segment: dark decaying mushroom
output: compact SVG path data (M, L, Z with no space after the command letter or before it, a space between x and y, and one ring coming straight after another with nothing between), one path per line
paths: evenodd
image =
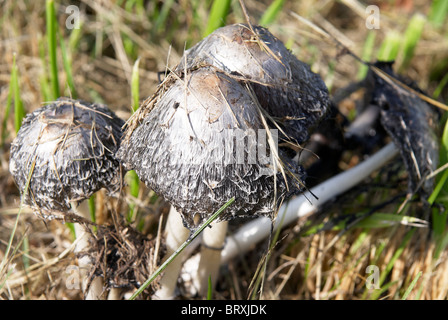
M405 89L391 80L387 80L370 71L366 79L373 85L371 96L372 103L379 107L381 124L399 149L408 174L408 194L420 193L423 199L427 199L433 191L434 185L434 179L426 179L431 174L437 169L439 156L438 135L439 112L432 106L421 99L417 93L424 93L411 81L398 76L393 71L391 62L377 62L375 66L388 75L398 80L411 89Z
M11 145L10 164L10 171L15 180L25 204L31 207L38 216L46 220L57 219L76 222L75 231L78 241L74 250L76 254L84 253L89 246L90 235L86 224L90 216L85 200L103 187L110 192L118 191L123 173L119 161L114 157L121 138L121 131L124 121L119 118L104 105L92 104L66 98L60 98L55 102L38 109L26 116L16 138ZM86 299L99 299L103 290L100 278L94 278L88 290L86 280L82 283ZM91 258L84 255L77 260L81 271L87 278L87 273L92 266Z
M16 138L13 142L11 147L10 170L21 193L25 198L25 203L44 219L50 219L58 217L70 220L65 214L75 204L83 201L102 188L106 189L111 192L117 191L120 185L122 175L119 162L114 155L119 146L121 135L121 127L125 122L119 118L104 105L87 103L66 98L60 98L55 102L38 109L26 116ZM24 194L27 180L31 173L28 192Z
M303 190L303 169L290 159L289 148L282 147L283 143L296 146L306 141L309 132L325 114L329 104L328 91L319 76L311 72L307 65L299 61L265 28L236 24L219 29L186 52L181 62L163 81L154 95L146 100L128 123L126 135L117 154L128 171L134 169L140 178L149 187L169 201L180 214L186 228L194 230L230 199L235 196L235 201L219 217L219 221L227 221L235 217L264 215L273 218L282 200ZM177 278L180 262L173 263L166 270L158 297L170 297ZM173 228L175 217L170 213L167 224L167 248L173 252L186 236L184 231ZM198 273L208 277L219 264L219 253L216 259L208 255L202 259L205 264L215 263L212 267L199 268ZM226 224L216 223L210 232L219 231L222 235ZM268 157L259 157L263 150ZM219 250L219 246L211 250Z

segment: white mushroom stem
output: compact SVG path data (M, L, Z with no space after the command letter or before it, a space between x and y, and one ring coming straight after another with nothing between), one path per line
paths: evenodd
M211 283L213 289L219 274L219 270L221 262L221 252L224 246L225 240L227 233L228 225L227 221L218 222L214 221L202 233L202 244L199 263L196 275L193 279L193 284L198 290L199 296L206 296L209 285L208 280L211 276Z
M274 225L274 232L278 227L283 227L295 221L299 218L315 213L319 206L350 189L365 179L373 172L381 167L398 154L398 150L392 142L360 164L328 180L312 189L312 192L319 198L310 200L303 195L297 197L292 199L286 203L279 209L278 216ZM228 262L238 255L241 255L250 250L255 244L264 239L271 233L271 221L267 218L258 218L243 226L235 233L226 240L225 246L221 254L221 263L224 264Z
M165 255L164 260L168 258L187 240L190 235L190 230L184 227L181 216L172 205L171 207L165 228L166 250L167 250ZM162 276L159 282L160 289L156 291L153 297L155 299L165 300L172 299L174 296L177 282L181 268L183 259L186 255L185 251L183 251L166 267Z
M85 295L85 300L100 300L103 290L103 280L99 277L95 277L92 281L89 289L86 293L87 288L86 287L88 282L87 277L89 273L93 268L93 264L92 259L86 255L78 259L78 266L80 270L81 287ZM74 226L76 238L79 239L76 245L74 250L75 254L87 250L90 245L89 240L91 236L86 230L85 227L78 223L75 223ZM78 215L88 220L92 220L91 219L90 213L88 205L88 201L83 201L78 205L73 205L72 207L74 212Z
M120 300L121 298L122 290L118 288L112 288L109 293L108 296L108 300Z

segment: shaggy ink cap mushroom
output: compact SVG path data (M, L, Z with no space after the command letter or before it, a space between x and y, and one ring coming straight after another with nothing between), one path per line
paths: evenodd
M111 193L118 191L123 173L115 154L120 142L124 121L118 117L104 105L98 104L92 104L67 98L60 98L55 102L42 107L27 115L11 147L10 166L10 171L21 193L25 198L25 204L33 208L36 214L45 219L51 219L63 216L67 220L66 214L73 202L78 203L86 199L103 187ZM28 176L32 173L27 194L24 194Z
M249 83L252 87L262 108L266 110L270 116L275 117L276 124L280 125L287 136L282 137L302 145L309 137L309 132L315 128L327 112L331 103L327 87L319 75L312 72L307 64L297 59L268 29L258 26L249 26L245 24L235 24L220 28L216 30L193 47L186 51L176 69L177 73L203 66L212 66L232 76L240 82Z
M127 128L132 130L123 141L117 155L127 169L134 170L145 184L172 204L181 215L184 225L192 231L234 196L236 201L220 215L219 220L229 220L237 217L264 215L272 218L282 199L300 190L300 185L293 179L300 179L303 175L302 169L290 161L279 151L279 163L285 166L290 174L284 175L278 170L273 170L274 163L268 161L264 163L253 157L253 143L258 144L255 136L259 131L269 129L263 123L262 114L250 91L233 78L213 68L200 68L189 73L182 79L170 75L172 81L165 81L155 95L143 104L139 112L145 112L146 107L152 109L138 126ZM266 155L270 155L274 146L266 142ZM238 149L238 142L242 142L242 148Z
M241 130L245 140L250 138L250 131L278 129L278 139L300 144L307 140L309 133L326 113L330 102L327 88L321 78L310 70L309 66L295 58L268 30L257 26L251 28L243 24L235 24L218 29L186 52L180 63L158 88L155 94L146 100L130 120L118 156L128 170L134 169L147 186L164 197L180 212L185 226L192 230L235 195L235 202L221 215L220 220L229 220L236 216L251 216L264 215L272 218L282 199L302 190L303 168L290 161L288 148L278 147L277 169L286 168L283 172L263 175L261 163L241 165L216 164L209 160L227 156L221 141L230 142L234 137L225 135L231 130ZM251 152L246 148L244 158ZM195 215L201 217L196 222Z

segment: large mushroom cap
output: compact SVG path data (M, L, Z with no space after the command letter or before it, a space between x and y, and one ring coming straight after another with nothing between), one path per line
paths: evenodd
M186 78L174 80L163 90L163 94L155 97L149 102L151 110L139 125L124 140L117 154L126 168L135 170L142 181L172 204L181 213L185 226L192 230L215 212L231 198L235 196L235 202L220 216L220 220L229 220L236 216L273 215L282 198L293 192L298 191L297 182L290 176L273 169L276 163L259 157L263 141L269 141L269 133L275 135L275 129L271 133L263 123L262 113L250 90L231 77L213 68L201 68L187 74ZM299 178L302 173L298 167L288 162L279 151L277 167L282 160L284 165ZM273 155L272 151L276 146L266 142L266 155Z
M307 140L309 133L325 114L330 103L327 88L319 76L310 71L310 67L296 58L265 28L237 24L220 28L186 52L180 63L158 88L155 94L146 100L128 123L127 131L118 155L127 169L135 169L141 180L166 199L181 213L185 226L192 230L234 196L236 201L219 217L225 221L236 216L251 216L264 215L272 217L284 197L302 190L303 170L285 156L286 150L271 141L267 148L274 156L270 163L251 162L251 151L247 147L243 153L244 163L232 164L226 163L227 155L226 151L232 141L251 141L253 134L260 129L266 132L278 130L277 137L280 143L287 139L289 144L299 144ZM230 157L239 157L237 152ZM220 164L216 159L224 160ZM272 169L266 174L266 168Z
M209 65L241 79L251 83L261 106L272 116L276 118L277 124L281 125L288 138L300 144L307 140L309 131L315 127L327 111L330 101L327 88L320 76L312 72L307 64L299 60L274 36L265 28L258 26L250 27L244 24L234 24L217 29L207 37L185 52L184 56L175 71L179 72Z
M33 208L38 215L46 219L50 219L66 212L71 208L71 203L84 200L100 189L105 188L112 193L119 188L122 175L119 161L115 157L115 153L118 148L121 137L121 128L124 122L105 106L98 104L91 104L66 98L60 98L55 102L38 109L27 115L11 147L10 170L27 205ZM31 174L28 192L24 194L27 181Z

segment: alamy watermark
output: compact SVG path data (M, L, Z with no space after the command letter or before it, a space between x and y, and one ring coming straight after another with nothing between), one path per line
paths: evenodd
M85 275L87 274L87 270L85 270L76 265L70 265L66 267L65 272L67 276L65 283L67 289L72 290L80 290L87 285L88 277Z
M366 269L366 273L370 275L366 278L366 288L369 289L380 289L380 282L379 284L380 278L380 274L379 267L375 265L368 265Z
M259 173L262 175L270 175L274 174L275 162L275 158L278 154L278 129L225 129L215 134L211 134L204 137L205 141L193 133L184 132L176 135L170 145L180 145L178 148L186 151L175 154L170 154L170 165L175 166L180 163L184 165L199 166L206 164L223 168L227 166L236 166L240 165L245 166L255 165L259 167ZM176 139L183 137L180 142Z
M79 29L80 27L80 11L78 6L74 5L69 5L68 7L67 5L65 12L69 15L67 18L65 22L66 28L70 30L75 29Z
M366 7L365 11L366 15L366 19L365 24L366 28L370 30L375 29L380 29L380 10L378 6L374 5L370 5Z

